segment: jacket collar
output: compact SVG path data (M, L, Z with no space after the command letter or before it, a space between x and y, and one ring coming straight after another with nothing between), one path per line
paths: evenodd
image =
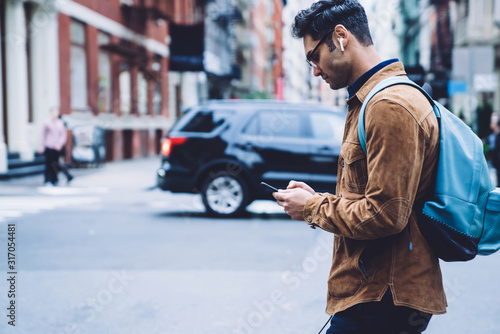
M369 93L379 82L389 77L396 76L407 76L402 62L395 62L384 67L377 72L359 89L355 95L348 100L348 104L351 105L357 100L362 104Z

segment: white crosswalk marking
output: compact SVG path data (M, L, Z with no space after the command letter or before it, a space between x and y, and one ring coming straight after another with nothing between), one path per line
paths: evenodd
M109 192L109 188L105 187L39 187L37 190L40 194L52 195L56 196L69 195L97 194L99 193L101 194Z
M78 192L73 191L72 196L63 192L57 195L53 193L49 195L16 196L4 196L0 197L0 222L3 222L9 219L22 217L27 214L32 214L64 207L75 206L87 204L92 204L101 201L101 197L91 196L74 196Z

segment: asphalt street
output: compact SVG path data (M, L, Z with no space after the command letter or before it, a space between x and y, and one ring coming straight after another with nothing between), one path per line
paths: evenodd
M60 334L73 333L111 333L226 334L317 333L329 317L325 313L326 287L334 238L325 232L311 229L304 223L291 221L273 201L259 201L249 206L249 213L238 219L213 219L205 215L198 195L171 194L154 188L158 157L139 160L111 163L99 168L75 171L76 179L70 184L52 188L42 187L42 176L36 176L0 182L0 333ZM447 314L434 317L426 333L500 333L500 288L497 283L500 272L500 253L465 263L443 263L442 268L449 306ZM8 256L9 228L15 226L15 269L9 268ZM15 326L9 325L11 311L11 301L15 302ZM9 296L13 288L15 292L15 298Z

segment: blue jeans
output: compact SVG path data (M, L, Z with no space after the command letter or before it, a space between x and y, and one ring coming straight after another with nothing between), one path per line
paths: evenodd
M326 333L329 334L417 334L422 332L426 329L432 315L411 308L393 305L392 296L388 291L380 302L369 302L356 305L344 311L338 313L332 318L330 327Z

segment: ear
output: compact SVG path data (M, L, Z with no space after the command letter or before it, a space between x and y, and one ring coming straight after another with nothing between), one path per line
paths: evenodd
M343 53L349 42L349 35L350 35L348 31L344 26L339 24L335 28L332 37L335 44Z

